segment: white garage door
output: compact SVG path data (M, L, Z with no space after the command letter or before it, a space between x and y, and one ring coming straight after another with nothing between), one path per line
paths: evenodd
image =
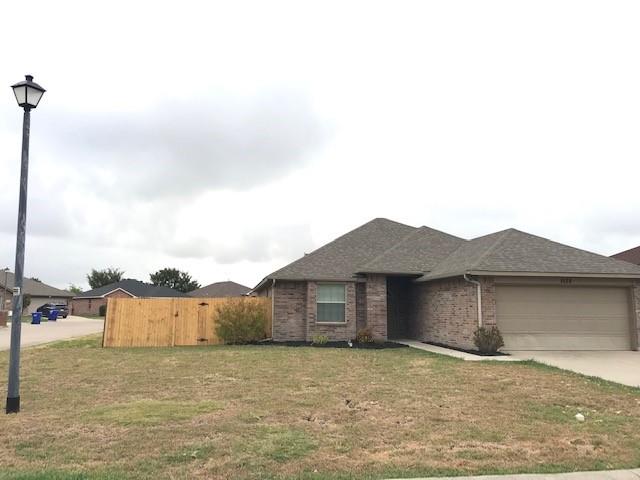
M630 314L628 290L622 288L570 287L544 286L496 286L497 324L503 335L506 350L627 350L631 349L630 336Z

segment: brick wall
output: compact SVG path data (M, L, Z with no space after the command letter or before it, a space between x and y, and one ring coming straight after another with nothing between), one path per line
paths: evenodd
M356 329L359 330L366 327L366 283L360 282L356 284Z
M636 336L635 343L631 343L635 347L635 351L639 349L640 339L640 282L636 282L632 290L633 299L632 308L632 313L635 313L635 324L636 328L635 330Z
M101 305L107 305L107 298L131 298L131 295L125 293L120 290L116 290L108 295L106 298L78 299L73 299L71 303L72 309L71 313L74 315L99 315L99 309Z
M368 275L366 283L366 319L367 325L372 331L374 338L385 340L387 339L387 295L386 276L382 275Z
M345 284L345 320L345 324L329 324L317 323L316 313L317 311L317 282L307 282L307 289L306 328L306 340L311 342L315 335L326 335L330 341L347 341L355 338L356 334L356 288L355 283L351 282Z
M428 341L465 349L475 349L473 342L473 334L478 325L477 314L477 299L476 286L461 278L449 279L414 285L413 292L411 332L414 338L424 341ZM495 289L492 278L482 278L483 321L485 325L495 325Z
M277 281L274 290L273 340L278 341L311 341L315 335L326 335L330 341L345 341L354 339L356 335L358 310L356 296L356 282L345 282L346 301L345 306L345 324L329 324L317 323L317 282L295 282Z
M483 326L493 326L497 325L496 308L496 302L495 283L493 277L481 277L480 280L481 284L482 308Z
M306 336L306 325L305 321L306 307L307 286L305 282L293 282L277 281L274 290L273 333L273 339L277 341L305 340Z

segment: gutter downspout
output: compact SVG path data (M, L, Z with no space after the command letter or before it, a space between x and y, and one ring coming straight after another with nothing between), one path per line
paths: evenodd
M477 310L478 327L483 327L482 308L482 303L481 284L478 280L474 280L469 278L466 273L463 276L464 280L468 282L476 285L477 296L477 300L478 312Z

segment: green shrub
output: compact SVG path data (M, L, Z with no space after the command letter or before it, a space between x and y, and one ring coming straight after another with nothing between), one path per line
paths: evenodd
M265 304L255 302L250 299L234 299L222 304L217 307L218 318L216 326L216 332L219 338L226 344L244 344L258 341L266 337L267 314L268 316L267 308Z
M371 343L375 342L375 339L371 330L368 326L359 330L358 331L356 335L356 342L359 343Z
M324 345L328 343L329 339L327 335L326 335L317 334L312 337L312 345Z
M99 316L106 316L107 305L100 305L98 310Z
M480 352L487 354L496 353L500 348L504 346L504 342L501 334L499 330L495 325L490 327L478 327L474 333L474 343Z

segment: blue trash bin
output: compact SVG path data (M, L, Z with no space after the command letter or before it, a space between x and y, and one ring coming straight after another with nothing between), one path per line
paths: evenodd
M33 312L32 315L32 319L31 324L40 324L41 322L42 313L40 312Z
M57 310L54 309L49 311L48 318L49 321L57 321L58 314L58 310Z

